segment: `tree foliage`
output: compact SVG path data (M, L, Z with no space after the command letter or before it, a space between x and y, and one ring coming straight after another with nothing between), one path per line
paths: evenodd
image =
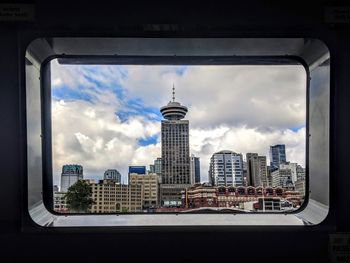
M88 212L94 202L92 198L92 189L90 185L85 181L81 180L78 180L77 182L69 187L67 192L65 196L67 205L67 207L71 212L84 213Z

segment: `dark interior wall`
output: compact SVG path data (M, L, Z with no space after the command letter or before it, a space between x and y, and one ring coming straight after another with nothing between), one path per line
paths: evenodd
M328 262L329 233L349 231L350 213L348 212L350 199L348 191L350 184L348 164L348 148L350 144L350 129L348 113L350 109L350 63L350 22L342 24L326 22L324 14L326 6L350 4L334 2L308 1L307 5L290 1L245 1L230 4L212 1L208 3L172 1L168 3L130 2L110 4L99 1L92 3L81 3L39 1L34 2L36 13L35 20L27 22L0 22L0 122L1 159L0 188L1 211L0 216L0 259L3 263L7 259L65 261L133 261L138 260L176 262L195 260L218 262L226 261L249 262L293 262L298 262L306 258L315 262ZM328 217L321 225L303 228L257 227L235 229L217 228L152 230L139 228L132 232L112 233L101 232L97 229L65 230L57 232L53 229L43 229L34 232L22 231L22 197L25 187L24 182L25 168L21 163L24 157L24 130L22 101L25 96L20 74L23 67L24 42L31 38L50 35L63 36L186 36L191 37L230 36L267 37L271 36L312 37L319 38L326 42L331 52L331 165L330 170L331 194L330 213ZM173 30L167 31L164 24L174 24ZM163 24L158 27L150 26L152 24Z

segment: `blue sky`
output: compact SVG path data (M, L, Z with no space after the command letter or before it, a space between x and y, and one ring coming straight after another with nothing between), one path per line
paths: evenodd
M99 66L89 65L82 66L82 75L90 85L86 86L82 85L69 85L62 83L62 85L52 85L52 99L58 101L62 100L67 101L71 101L80 100L95 104L97 95L106 91L107 90L112 91L116 98L121 102L122 106L115 114L120 120L122 122L126 122L133 116L141 116L149 120L161 121L162 117L159 108L147 106L140 97L133 97L131 98L126 96L127 89L121 85L118 81L107 83L107 85L96 78L100 73ZM174 72L181 77L185 72L188 66L172 66L172 67L163 71L163 73L170 72ZM121 79L128 78L128 71L123 65L116 65L112 67L114 71L120 73ZM144 146L151 144L155 144L157 140L157 136L150 136L152 137L138 139L139 145ZM62 67L69 67L67 68L73 67L70 65ZM101 67L106 67L102 65Z
M187 106L189 110L186 117L190 122L190 151L201 158L201 170L202 182L207 180L208 163L211 155L216 151L227 149L242 153L255 152L267 156L269 145L285 143L290 160L304 164L305 153L305 73L302 67L284 67L192 66L124 66L102 65L60 65L53 60L52 67L53 140L55 182L59 185L59 174L61 166L66 163L78 163L83 165L86 178L99 178L106 169L117 168L125 179L128 165L150 165L160 154L160 122L162 117L158 109L170 101L173 83L176 88L176 100Z
M144 146L146 146L152 144L156 144L157 142L158 136L152 136L145 139L142 139L142 138L138 140L139 145Z

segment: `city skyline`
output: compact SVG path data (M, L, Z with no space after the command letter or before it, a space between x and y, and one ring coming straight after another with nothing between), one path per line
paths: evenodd
M230 150L241 153L254 152L268 157L269 146L279 143L286 144L288 158L304 166L305 152L305 117L302 113L305 109L305 87L303 71L298 67L277 67L206 66L63 66L53 62L52 81L54 182L58 185L60 167L65 163L83 163L85 177L95 179L102 177L104 169L118 169L122 175L122 181L127 182L127 169L129 165L150 165L157 157L161 157L160 144L160 112L156 110L158 99L161 107L171 100L171 87L175 84L178 101L189 107L188 120L190 120L190 153L201 158L201 181L208 181L208 167L211 154L221 150ZM236 74L240 70L240 77L262 73L259 83L247 83L246 99L255 87L256 96L250 96L246 107L236 107L233 100L232 111L221 113L219 108L213 113L212 105L203 109L203 103L226 106L232 104L220 95L233 90L237 92L230 97L235 98L239 94L244 102L243 88L230 78ZM257 109L247 112L247 107L266 103L269 108L267 94L275 101L274 107L278 108L280 103L284 111L279 111L279 116L272 118L276 112L271 110L271 116L264 118L252 118L260 113ZM208 73L210 78L222 83L224 88L215 87L210 98L206 93L207 83L203 83L203 77L197 77L203 72ZM294 85L294 95L279 88L284 77L286 90L290 90L290 85ZM140 81L147 75L143 84L153 89L143 87L149 94L141 91ZM200 102L190 94L196 89ZM260 88L265 82L269 82L269 88ZM203 94L197 91L203 88ZM62 119L63 115L71 117ZM159 93L156 97L153 90ZM266 123L262 123L260 119L264 119ZM219 120L213 119L217 115ZM242 116L248 117L243 120Z

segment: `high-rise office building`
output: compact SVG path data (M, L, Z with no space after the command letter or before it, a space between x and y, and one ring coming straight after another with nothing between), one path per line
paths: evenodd
M267 161L266 156L258 156L259 166L259 172L261 180L261 184L265 187L269 186L268 185L268 178L267 165Z
M210 160L209 173L209 180L213 186L243 186L243 160L242 155L234 152L224 150L226 151L221 151L214 154L213 155Z
M60 191L62 192L66 192L71 185L75 184L78 180L83 179L83 168L81 165L73 164L66 164L68 165L63 165L62 169L61 178L61 187Z
M155 161L154 159L154 163L150 165L150 168L149 173L153 174L157 174L158 178L158 182L160 185L162 181L161 174L162 170L161 172L161 164L162 166L161 161L162 163L161 158L157 158Z
M245 161L243 161L243 184L241 185L245 186L248 186L249 184L248 171L247 162Z
M278 169L280 164L283 163L287 162L286 161L285 145L283 144L276 144L278 145L270 146L270 168L272 171Z
M162 169L162 159L160 158L156 158L158 159L154 160L154 173L159 174L157 175L161 175Z
M262 185L266 187L268 182L267 175L267 171L266 156L260 156L256 153L247 153L246 155L247 169L247 177L248 185L250 185L255 187L260 186Z
M196 183L200 183L200 161L199 157L195 157L194 155L191 155L190 160L190 167L191 181L191 185L195 184Z
M161 164L161 176L160 197L163 206L181 206L182 201L181 191L185 189L191 185L190 170L189 139L189 120L183 120L188 110L186 107L175 101L175 92L173 86L173 99L165 106L163 106L160 110L163 116L164 120L161 121L161 149L162 153Z
M133 173L140 174L146 174L146 166L129 166L129 174Z
M157 158L156 161L155 159L153 164L150 164L150 167L149 172L151 173L155 173L159 175L161 175L161 158Z
M112 180L116 182L117 183L121 183L121 175L119 171L115 169L109 169L104 172L104 179L107 180Z
M271 172L272 172L269 165L268 167L267 165L267 186L271 186L270 187L272 186L272 181Z

